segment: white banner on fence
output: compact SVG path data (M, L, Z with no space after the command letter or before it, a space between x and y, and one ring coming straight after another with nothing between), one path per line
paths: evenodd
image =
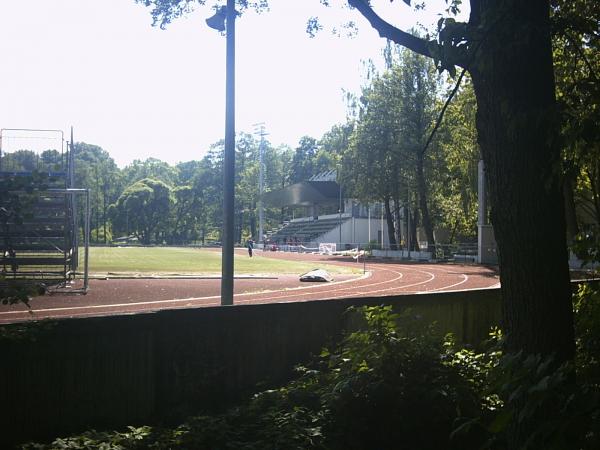
M336 252L336 243L319 243L319 253L321 254L325 254L330 255Z

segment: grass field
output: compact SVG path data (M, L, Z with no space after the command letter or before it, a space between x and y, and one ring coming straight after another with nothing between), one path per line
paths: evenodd
M144 274L215 275L221 273L221 254L219 249L206 249L171 247L90 247L90 274ZM255 252L255 256L251 259L246 255L235 255L234 265L236 274L302 274L317 267L326 268L331 274L355 273L358 269L311 262L296 262L262 257L259 252Z

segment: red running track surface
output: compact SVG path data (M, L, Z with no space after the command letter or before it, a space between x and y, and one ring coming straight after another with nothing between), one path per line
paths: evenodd
M419 293L478 289L500 286L496 269L475 265L439 264L392 262L368 260L366 264L366 273L357 275L337 275L332 283L304 283L299 281L298 275L280 275L235 278L234 304L278 303L369 296L369 297ZM90 281L90 289L87 295L61 294L44 295L31 300L31 311L24 305L0 305L0 324L50 318L84 317L138 313L168 309L220 306L220 277L209 278L107 279L94 279ZM260 252L263 257L311 261L351 266L362 268L363 262L356 262L349 257L334 257L318 255L275 252Z

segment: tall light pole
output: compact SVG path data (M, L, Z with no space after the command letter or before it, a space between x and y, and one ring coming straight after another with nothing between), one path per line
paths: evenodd
M235 0L227 0L226 6L220 8L215 15L205 21L208 26L221 32L226 30L226 100L225 141L223 171L223 222L222 245L221 305L233 305L234 279L234 198L235 160L235 20L236 16L235 5Z
M264 149L265 141L264 137L268 134L265 130L265 124L262 122L254 125L256 127L255 133L260 135L261 140L259 146L259 198L258 202L259 220L259 234L257 242L264 244L263 234L264 232L263 228L264 224L264 206L262 198L264 189Z
M336 176L336 180L338 184L339 192L339 197L338 212L339 218L338 216L339 226L339 234L340 250L342 250L342 197L342 193L340 169L339 165L337 171Z

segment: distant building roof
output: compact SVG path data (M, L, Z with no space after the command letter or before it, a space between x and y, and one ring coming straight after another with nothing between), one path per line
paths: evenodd
M322 172L309 178L309 181L320 181L324 182L327 181L331 181L336 182L337 180L337 171L335 170L331 170L323 172Z
M314 204L335 204L339 203L340 187L335 181L317 181L311 180L294 184L280 190L268 192L263 195L263 200L268 204L275 207L294 206L310 206Z

